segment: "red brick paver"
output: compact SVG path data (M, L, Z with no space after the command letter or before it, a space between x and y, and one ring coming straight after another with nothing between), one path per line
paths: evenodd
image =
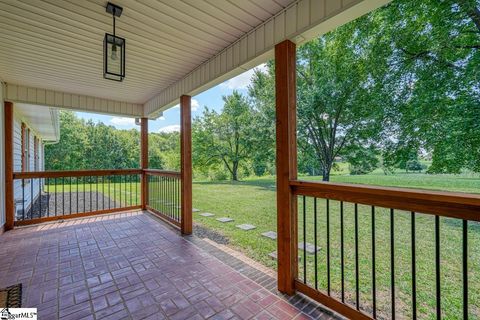
M39 320L48 319L284 319L305 318L304 314L287 302L236 271L182 237L175 231L153 218L148 213L132 212L126 213L47 224L10 231L0 237L0 288L21 282L23 286L23 307L38 307Z

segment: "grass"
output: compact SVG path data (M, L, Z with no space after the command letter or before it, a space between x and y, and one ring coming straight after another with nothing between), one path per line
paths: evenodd
M267 255L277 249L275 241L260 236L262 232L276 230L275 181L271 176L237 182L217 182L195 181L193 186L194 206L205 212L215 213L216 217L208 218L195 214L194 221L227 237L233 247L269 267L276 268L276 262ZM441 269L443 318L448 319L458 319L462 306L462 232L461 221L441 217ZM363 183L385 186L393 186L476 193L480 193L480 177L473 175L431 175L415 173L399 173L387 176L378 171L365 176L354 176L339 174L331 176L333 182ZM435 271L434 218L428 215L416 214L417 299L419 318L433 319L435 307ZM396 311L398 317L411 317L411 213L395 211L394 225L395 239L395 263ZM385 318L390 314L390 210L378 208L375 214L375 224L377 308ZM359 205L358 210L359 232L359 279L361 308L370 312L372 305L371 256L372 248L371 207ZM469 223L469 291L470 313L473 318L480 317L480 230L478 224ZM355 273L354 208L352 204L344 204L345 295L348 301L355 302ZM341 288L340 249L340 211L338 202L330 201L331 290L334 296L340 297ZM320 289L327 289L326 252L326 201L319 199L317 203L317 242L321 249L318 255L317 281ZM303 261L306 257L306 282L315 286L314 255L305 255L300 249L299 276L304 279ZM306 241L314 244L313 221L313 199L306 198ZM248 223L258 226L255 230L245 232L234 226L242 223ZM303 241L303 215L299 214L299 241ZM223 224L214 219L221 216L232 217L234 222ZM320 177L301 177L307 180L320 180ZM299 203L299 213L303 204L300 198Z
M273 177L248 178L240 182L225 182L193 181L193 206L204 212L213 212L215 217L205 218L194 212L194 222L223 235L229 240L229 245L267 266L276 269L276 262L267 255L276 250L276 242L260 235L263 231L276 231L276 202L275 181ZM456 219L441 218L441 259L442 307L444 319L458 319L462 309L462 223ZM341 168L331 176L333 182L357 183L475 193L480 193L480 175L430 175L419 173L397 173L393 175L385 175L379 170L368 175L352 176L345 174L346 168ZM435 268L434 217L417 213L415 217L416 227L417 306L419 319L434 319L435 301ZM411 258L411 213L395 211L394 225L395 241L394 259L395 263L396 311L399 318L411 318ZM375 225L377 309L381 317L388 318L391 311L390 254L390 212L386 209L377 208L375 215ZM372 306L372 219L370 206L358 205L359 281L361 308L370 313ZM314 255L304 255L303 250L299 250L299 277L313 287L316 279L319 290L327 290L326 241L326 200L318 199L317 204L317 243L319 247L317 270L315 270ZM345 299L351 303L355 303L355 241L354 237L355 213L353 204L344 203L344 251ZM471 318L480 318L480 238L480 225L470 222L468 231L469 243L469 301ZM330 237L331 289L332 295L340 298L341 282L340 203L330 200ZM140 186L136 183L124 185L121 191L118 185L101 184L95 185L72 184L72 191L98 191L119 201L121 195L123 203L134 204L139 200ZM313 199L306 198L305 235L303 231L303 200L299 198L299 240L314 243L314 222ZM255 230L243 231L235 227L243 222L257 226ZM232 217L235 222L223 223L215 221L219 217ZM306 180L320 180L320 177L300 177ZM55 185L48 185L48 190L53 193ZM70 191L68 183L64 187L65 192ZM57 192L63 187L57 184Z

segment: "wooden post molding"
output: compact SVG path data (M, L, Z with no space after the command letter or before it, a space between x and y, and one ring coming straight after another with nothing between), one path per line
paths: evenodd
M148 118L141 118L141 138L140 145L141 153L140 162L140 166L142 170L148 169ZM141 178L141 204L142 210L146 210L147 206L148 198L148 177L144 171L142 171Z
M13 163L13 138L14 128L13 103L6 101L4 104L4 130L5 164L5 213L6 219L4 227L5 231L13 229L14 225L14 215L15 211L14 200Z
M180 115L181 119L180 124L181 154L181 230L182 234L188 235L192 233L192 169L191 125L191 97L183 94L180 98Z
M297 201L290 188L290 180L297 180L297 150L296 127L296 45L292 42L287 40L275 45L275 80L276 102L276 156L277 178L277 230L278 236L277 240L278 262L278 290L291 296L295 291L295 281L297 270Z

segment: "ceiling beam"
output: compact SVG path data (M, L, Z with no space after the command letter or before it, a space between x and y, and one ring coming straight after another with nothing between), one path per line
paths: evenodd
M143 105L113 100L106 99L78 94L49 90L6 83L4 86L4 97L5 101L53 107L61 109L66 109L89 112L130 117L143 117Z

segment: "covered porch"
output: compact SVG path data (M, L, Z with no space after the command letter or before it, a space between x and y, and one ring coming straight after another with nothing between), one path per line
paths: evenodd
M0 238L0 287L23 283L22 306L38 308L40 317L56 319L287 319L346 317L353 319L394 318L399 298L396 276L399 267L394 244L399 234L407 234L410 246L408 267L400 271L411 273L410 294L411 318L417 318L416 220L430 217L435 227L431 235L434 243L435 275L435 306L428 311L440 319L442 315L442 280L440 219L454 219L462 231L460 256L463 319L469 318L469 223L480 221L480 196L468 194L333 183L300 181L297 175L296 47L301 44L386 4L389 0L269 0L240 3L207 1L141 2L117 1L124 6L124 16L118 18L119 29L132 44L127 50L127 71L124 82L110 82L102 77L102 36L111 23L103 1L76 2L33 1L0 1L2 39L0 71L3 126L2 163L2 234ZM267 274L193 236L192 183L191 97L269 59L275 59L277 232L278 270L276 275ZM16 104L24 104L137 118L140 126L140 168L127 169L60 171L19 171L14 168L13 117ZM151 169L148 162L148 122L179 103L180 109L181 171L174 172ZM368 277L361 278L359 268L358 207L368 208L370 240ZM377 292L376 244L388 244L389 289ZM29 208L20 208L15 199L15 182L22 186L19 194L36 185L47 199ZM344 210L347 206L354 217L353 254L345 258ZM376 235L375 219L379 212L388 213L389 238L379 240ZM340 257L340 291L333 292L331 284L331 258L335 251ZM330 246L330 217L339 213L341 247ZM345 259L352 265L353 288L345 288ZM395 229L395 220L409 218L409 230ZM326 234L318 234L317 223L325 220ZM325 250L316 250L319 237L325 240ZM323 284L317 280L321 271L328 280ZM307 257L307 244L314 247L313 253ZM376 304L380 295L389 301ZM317 206L321 201L325 209L321 213ZM369 290L361 289L367 281Z

